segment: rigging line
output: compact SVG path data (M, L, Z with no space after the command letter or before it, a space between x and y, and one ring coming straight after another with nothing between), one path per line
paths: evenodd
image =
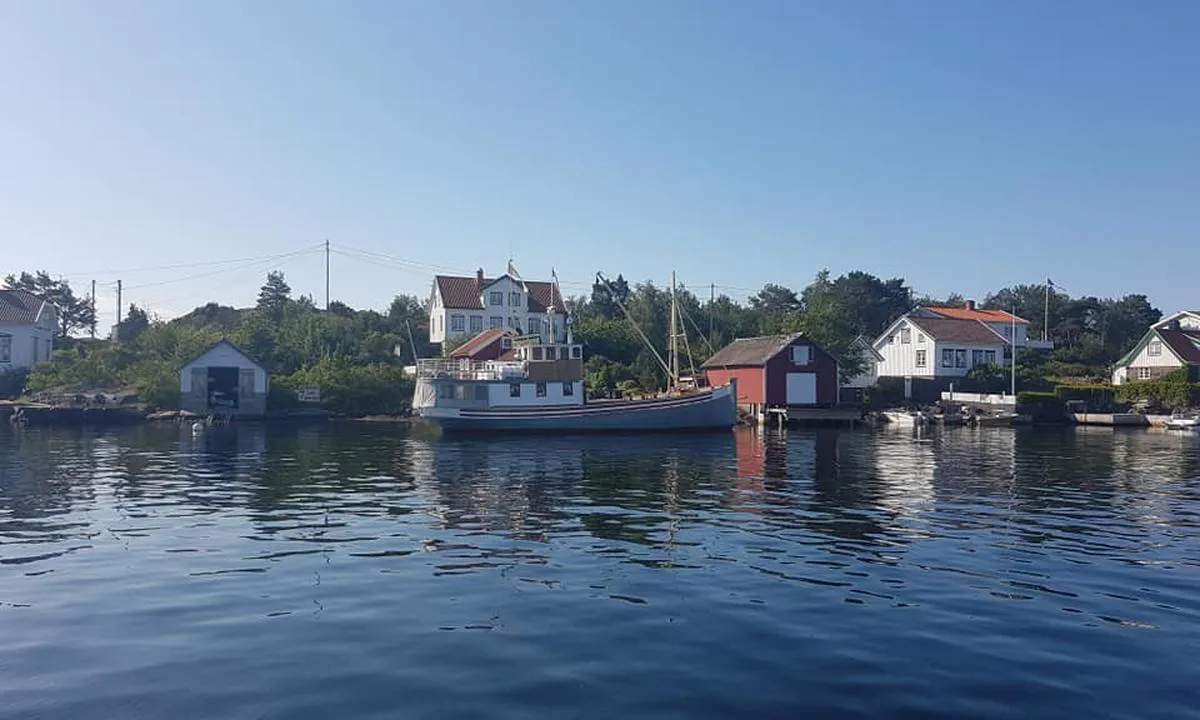
M222 268L188 276L174 278L126 287L125 290L135 290L159 286L217 275L222 273L235 272L252 267L265 265L269 266L271 263L288 258L292 258L307 254L313 254L320 251L320 248L315 247L309 249L301 250L274 256L268 256L260 260L248 263L238 268Z
M264 255L222 260L172 264L119 269L80 271L62 273L67 277L73 276L106 275L121 273L134 273L157 270L178 269L233 264L244 262L249 262L271 258L278 255ZM301 252L305 250L322 248L324 244L319 244L303 248L293 252Z
M700 337L708 348L711 355L716 353L715 349L709 339L702 330L686 311L685 309L680 308L681 313L686 320L691 323Z
M646 336L628 310L618 297L610 283L609 284L602 274L597 273L597 280L608 288L610 292L610 296L622 311L630 322L635 331L647 346L666 372L668 378L672 377L672 373L670 367L663 359L657 350Z

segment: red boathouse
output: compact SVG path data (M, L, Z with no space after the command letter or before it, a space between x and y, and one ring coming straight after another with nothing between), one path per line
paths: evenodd
M838 366L834 357L801 334L736 339L702 365L710 387L724 384L735 377L737 381L737 403L740 408L755 414L769 408L804 407L834 407L839 399Z

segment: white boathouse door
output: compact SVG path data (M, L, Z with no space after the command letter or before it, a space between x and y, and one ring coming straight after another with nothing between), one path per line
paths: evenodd
M787 393L787 404L792 405L811 405L817 403L817 386L815 373L788 373L786 389Z

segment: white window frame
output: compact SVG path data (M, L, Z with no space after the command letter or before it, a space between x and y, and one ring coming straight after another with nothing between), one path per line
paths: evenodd
M509 394L509 398L520 398L522 395L522 385L519 383L510 383Z
M946 368L954 368L955 351L951 348L942 348L941 367Z
M917 343L920 344L925 344L926 340L924 335L922 333L918 333L917 336Z
M502 291L491 291L489 295L489 306L503 306L503 295L504 295Z
M915 350L915 366L919 368L925 368L927 361L926 350L922 349Z
M531 317L527 320L528 328L528 334L533 335L541 335L541 323L540 319Z
M995 350L985 350L984 353L985 365L996 365L997 354Z
M807 366L812 364L813 358L812 346L808 345L796 345L791 348L792 363L797 366Z
M1162 355L1162 342L1159 340L1152 340L1148 343L1147 350L1148 356L1157 357Z
M8 364L12 362L12 343L13 335L5 333L0 333L0 364Z
M968 367L968 355L966 349L955 349L955 369L964 369Z
M980 366L984 365L984 351L980 349L973 349L971 352L970 362L972 367Z
M573 382L568 381L563 383L562 392L563 397L574 397L574 387Z
M911 334L911 329L907 327L900 330L900 340L901 344L911 344L912 339Z
M451 316L450 328L451 332L456 332L460 333L466 331L466 320L464 315L460 314L455 314Z
M1138 381L1139 380L1150 380L1152 377L1152 369L1149 367L1136 367Z
M477 333L482 332L483 328L483 316L479 315L472 315L470 318L470 332Z
M536 397L543 398L547 396L547 383L543 382L538 382L540 383L536 383L535 389L535 393Z
M509 293L509 307L521 307L521 293L514 291Z
M504 321L503 317L497 316L489 316L489 329L501 329L504 325Z

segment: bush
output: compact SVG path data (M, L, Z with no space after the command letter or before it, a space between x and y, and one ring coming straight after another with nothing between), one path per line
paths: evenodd
M298 371L289 376L275 380L272 384L280 387L279 392L302 385L317 385L321 391L321 406L332 413L349 416L380 414L398 414L410 407L415 383L399 366L386 364L352 365L347 361L324 357L318 364ZM281 402L287 402L277 394Z
M1172 411L1184 409L1197 404L1200 399L1200 385L1188 382L1188 374L1185 368L1165 375L1157 380L1134 382L1116 387L1115 397L1118 402L1130 404L1145 403L1152 408Z
M1023 391L1017 393L1017 404L1044 404L1055 403L1059 401L1059 398L1055 392L1031 391Z
M1089 408L1098 411L1108 411L1112 409L1115 403L1115 388L1107 385L1057 385L1054 393L1061 402L1080 401L1087 403Z

